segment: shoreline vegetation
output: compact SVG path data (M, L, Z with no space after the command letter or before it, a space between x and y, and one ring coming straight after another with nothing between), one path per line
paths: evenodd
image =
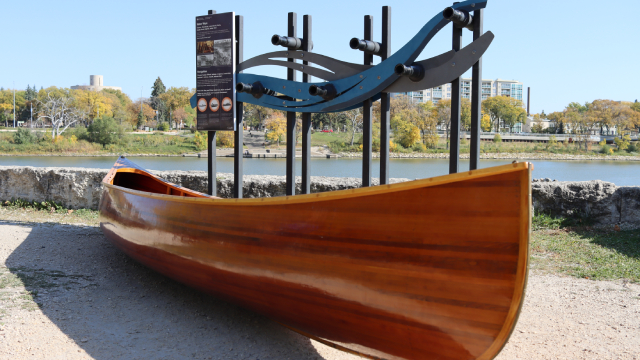
M32 131L26 135L29 139L25 140L18 137L16 132L0 132L0 156L57 156L80 157L110 157L122 155L132 157L172 157L195 156L203 151L197 143L199 132L167 133L163 132L145 133L124 133L113 143L103 145L89 141L86 128L73 128L54 140L47 138L47 133ZM581 149L579 144L558 142L537 143L504 142L498 141L482 141L480 159L588 161L640 161L640 153L633 142L624 150L602 143L591 144L587 151ZM339 158L359 158L363 157L361 145L354 141L354 145L349 144L349 133L337 133L329 134L315 131L312 136L312 146L320 147ZM392 138L390 149L390 159L449 159L449 151L445 139L440 139L436 147L427 149L423 145L405 149L398 144L393 144ZM270 143L263 138L244 148L250 153L262 153L268 150L284 152L285 143L276 144ZM218 142L218 156L225 157L228 151L233 148L233 138L228 135L230 141ZM460 159L468 159L470 150L468 141L461 141ZM380 158L380 152L373 152L372 158ZM286 156L283 152L278 157Z

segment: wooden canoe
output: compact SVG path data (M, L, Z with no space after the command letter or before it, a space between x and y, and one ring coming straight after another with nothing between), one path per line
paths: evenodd
M531 164L521 163L390 185L297 196L247 199L224 199L205 195L164 181L121 157L104 179L104 190L100 204L100 225L106 237L132 258L174 279L262 314L309 337L343 350L373 359L491 359L499 353L512 332L522 305L527 276L531 202L530 178Z

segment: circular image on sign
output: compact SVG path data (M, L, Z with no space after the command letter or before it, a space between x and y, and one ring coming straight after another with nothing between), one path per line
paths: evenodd
M216 112L219 110L220 104L218 99L214 97L214 98L211 99L209 103L209 108L210 106L211 111Z
M227 112L231 110L232 108L232 102L231 98L227 97L225 97L222 101L222 106L223 110Z
M197 103L197 107L200 112L202 112L206 111L207 106L207 102L206 99L202 98L200 98Z

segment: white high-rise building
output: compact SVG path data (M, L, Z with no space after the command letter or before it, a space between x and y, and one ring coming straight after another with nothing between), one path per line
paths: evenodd
M499 96L504 96L511 97L524 102L523 97L523 83L513 80L505 80L501 79L491 80L483 79L482 84L482 100L486 100L488 97ZM437 87L413 92L403 93L411 98L415 101L420 102L424 102L431 101L435 104L444 99L451 99L451 84L450 83ZM461 97L471 99L471 94L472 78L461 78Z

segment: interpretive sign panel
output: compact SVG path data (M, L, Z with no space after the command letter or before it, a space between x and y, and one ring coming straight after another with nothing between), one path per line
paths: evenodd
M214 131L219 130L236 130L236 117L235 106L236 102L235 75L236 56L235 51L235 12L225 13L196 17L196 66L197 80L196 84L197 90L196 94L197 100L197 129Z

